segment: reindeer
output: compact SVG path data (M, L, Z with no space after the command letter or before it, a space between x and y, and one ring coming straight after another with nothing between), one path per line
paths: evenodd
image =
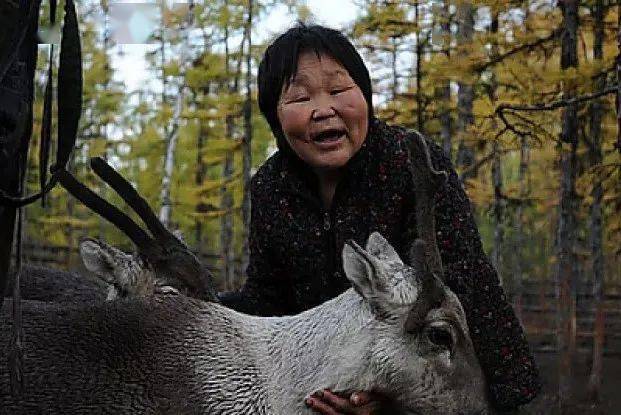
M469 336L464 313L456 297L427 267L422 241L413 246L412 267L404 264L392 248L377 232L370 236L365 250L352 241L343 248L344 270L353 287L337 298L296 316L267 318L244 315L214 303L202 302L185 296L151 297L73 306L24 303L25 358L24 375L26 389L19 397L8 394L8 374L0 374L0 404L5 414L110 412L115 413L160 413L277 414L308 413L302 404L306 394L320 388L330 388L337 391L368 390L384 393L403 413L445 414L488 413L485 382ZM2 336L0 350L7 351L7 336ZM10 328L4 322L1 329L4 335Z
M20 288L21 299L29 300L61 303L84 302L100 302L105 300L110 290L110 285L103 279L68 271L27 264L23 264L21 269ZM5 292L5 297L10 297L14 290L13 286L15 279L15 274L9 274L9 283Z
M104 300L110 301L119 298L144 297L155 295L165 295L180 294L179 289L175 288L156 276L149 263L143 259L138 253L131 255L105 243L91 238L85 238L80 241L79 250L82 261L87 270L93 273L95 277L62 270L30 265L23 265L21 274L28 278L20 278L20 291L22 299L61 303L100 302ZM13 293L13 279L10 278L6 293ZM173 232L183 244L183 240L179 234ZM183 285L177 280L177 286Z
M126 180L110 167L103 159L96 157L91 160L91 166L94 172L113 188L138 215L146 225L151 235L135 223L131 218L84 186L65 170L59 170L56 174L61 185L70 193L93 211L109 221L129 237L136 249L132 256L102 242L87 238L80 242L80 253L86 268L99 268L91 262L99 260L90 254L96 250L99 257L107 253L109 258L119 262L115 268L117 274L112 276L96 272L98 279L88 278L70 272L26 265L22 271L21 285L23 298L55 302L98 302L106 299L111 300L118 297L142 296L180 292L186 295L206 301L218 301L209 269L203 265L185 243L180 233L170 231L164 227L147 203ZM154 271L155 278L149 273L142 273L142 269L149 267ZM11 285L6 291L7 295L13 291Z
M351 240L343 248L343 267L353 287L336 298L298 315L282 317L258 317L242 314L214 302L206 302L183 295L165 296L140 296L95 304L60 305L24 302L25 359L24 376L25 390L19 395L9 394L9 374L0 372L0 406L6 414L62 413L289 414L311 413L302 404L308 393L324 387L337 391L369 390L384 394L395 406L391 413L454 414L489 414L484 377L471 342L464 312L456 296L441 282L441 263L434 240L415 240L411 250L409 265L405 264L386 240L377 232L371 234L364 249ZM421 237L433 236L433 210L431 185L421 189L417 207ZM420 182L437 183L439 174L433 171L427 153L426 168L417 172ZM146 260L141 275L148 279L161 278L157 266ZM1 329L0 351L6 355L9 324L3 315ZM98 262L114 276L120 275L113 262ZM204 288L193 291L205 294L210 291Z

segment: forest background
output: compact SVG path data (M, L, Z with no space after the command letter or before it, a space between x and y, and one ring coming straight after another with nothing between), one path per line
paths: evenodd
M372 76L376 114L388 122L414 128L436 141L452 159L473 205L483 243L518 314L525 285L533 281L550 281L556 286L558 333L563 333L564 321L575 321L577 291L587 286L597 309L607 288L621 284L621 162L616 107L619 12L616 4L603 0L518 1L500 0L359 1L349 2L354 12L349 22L341 28L362 54ZM249 217L248 179L275 149L275 143L256 103L256 68L271 34L261 31L274 12L285 7L292 26L296 20L321 23L304 1L219 0L124 5L126 14L138 11L126 25L118 26L118 3L102 0L86 0L79 3L84 69L83 113L70 171L100 194L121 207L121 200L93 177L88 166L89 157L102 156L131 181L170 228L181 231L188 245L210 261L219 289L239 288L249 255L246 242ZM36 203L26 208L25 246L72 247L84 236L99 238L131 251L128 238L58 188L48 195L45 208ZM143 37L145 58L146 81L128 88L119 72L134 64L117 45L129 37ZM58 47L51 56L49 44L41 44L36 78L34 131L40 131L43 101L50 57L57 72ZM36 138L31 145L27 178L28 194L39 187L38 144ZM41 38L50 43L59 43L59 29L41 18ZM573 347L569 332L557 343L560 350ZM138 30L145 21L157 23L148 32ZM55 21L62 22L62 6ZM50 14L44 5L42 16Z

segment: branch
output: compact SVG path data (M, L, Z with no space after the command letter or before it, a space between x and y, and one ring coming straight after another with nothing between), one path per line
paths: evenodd
M505 126L503 130L503 132L507 130L513 132L516 136L520 137L524 137L533 136L533 134L528 131L521 131L517 129L515 125L514 125L506 119L506 114L502 111L495 111L494 115L495 114L497 114Z
M562 31L561 29L556 29L548 36L544 38L540 38L531 43L524 44L516 47L504 53L499 55L488 61L477 65L474 65L473 70L479 72L484 70L491 66L501 62L506 58L525 50L532 50L532 49L558 37Z
M592 100L611 93L616 93L619 85L615 84L595 93L587 94L567 99L563 99L546 104L522 105L500 104L496 109L494 113L502 118L502 114L507 110L518 111L526 111L530 112L543 111L548 111Z
M505 149L501 150L493 151L488 154L477 161L472 165L462 171L459 178L468 177L472 173L476 171L484 165L493 159L495 155L500 154L507 154L516 151L516 149ZM506 127L496 134L495 140L496 139L509 129Z

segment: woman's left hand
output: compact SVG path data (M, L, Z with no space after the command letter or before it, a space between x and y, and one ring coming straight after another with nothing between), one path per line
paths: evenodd
M379 408L380 400L372 394L368 392L353 392L350 396L342 395L338 395L328 390L314 392L310 397L305 400L306 405L311 408L316 412L326 415L340 415L344 414L365 415L371 415Z

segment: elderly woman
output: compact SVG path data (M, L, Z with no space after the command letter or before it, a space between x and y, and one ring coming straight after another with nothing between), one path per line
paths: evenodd
M294 314L315 306L342 293L349 285L343 273L341 255L344 242L350 238L363 245L370 233L377 230L392 244L403 259L416 234L413 212L415 203L413 183L408 164L420 154L411 154L408 147L418 133L395 126L390 126L374 117L369 73L357 51L340 32L320 26L298 25L280 36L267 48L258 72L259 105L276 138L279 151L267 160L251 180L252 213L250 237L250 263L247 270L247 281L239 292L221 294L222 302L236 310L264 316ZM448 182L438 190L435 201L437 238L445 272L444 280L460 299L466 312L473 342L488 382L491 402L499 409L507 411L531 400L539 390L538 373L520 325L499 284L496 273L484 253L467 197L449 160L438 146L428 141L434 167L449 174ZM305 402L314 409L325 414L350 413L370 413L377 396L365 392L348 397L322 390Z

